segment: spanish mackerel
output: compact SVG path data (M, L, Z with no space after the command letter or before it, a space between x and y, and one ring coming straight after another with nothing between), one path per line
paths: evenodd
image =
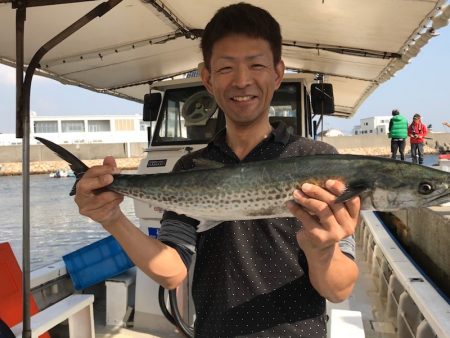
M205 161L212 168L170 173L135 175L118 174L113 176L115 180L105 188L147 203L153 206L183 214L200 221L197 231L204 231L224 221L284 217L292 217L285 204L292 199L293 191L307 182L323 186L327 179L341 180L346 186L345 191L336 198L336 202L343 202L357 195L361 197L361 208L367 210L389 211L414 207L424 207L437 205L450 201L450 173L420 165L378 157L354 155L335 154L294 157L251 162L230 166L211 161ZM78 180L89 169L83 162L62 147L42 138L35 137L41 142L70 164ZM75 186L71 193L75 193Z

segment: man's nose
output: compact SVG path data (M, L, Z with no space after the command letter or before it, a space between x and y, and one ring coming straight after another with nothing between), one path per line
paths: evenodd
M247 86L251 84L253 80L252 76L251 71L247 66L239 66L238 68L237 66L234 76L234 85L237 87L242 88Z

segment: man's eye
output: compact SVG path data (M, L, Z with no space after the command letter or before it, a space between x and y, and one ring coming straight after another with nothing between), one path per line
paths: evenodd
M228 66L226 67L222 67L217 70L218 73L223 74L231 72L232 68Z
M260 70L265 68L265 65L261 64L256 64L252 65L252 68L256 70Z

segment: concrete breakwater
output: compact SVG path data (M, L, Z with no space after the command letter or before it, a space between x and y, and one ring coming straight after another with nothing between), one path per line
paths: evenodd
M104 157L110 155L115 157L119 168L123 170L133 170L138 168L139 163L142 158L146 144L139 143L130 145L120 144L90 144L64 145L65 148L81 159L89 166L101 164ZM378 156L390 156L390 142L386 135L376 135L372 136L355 136L325 137L321 140L336 147L340 153L345 154L367 155ZM52 173L59 169L69 170L68 164L60 159L43 145L35 145L31 146L30 157L30 173L35 174L39 174ZM21 154L21 146L4 146L0 148L0 176L11 175L20 175L22 171ZM425 153L430 154L437 153L436 146L436 142L443 145L450 144L450 134L444 133L435 133L430 136L434 140L427 140L425 147ZM404 152L410 152L409 141Z
M144 151L147 145L146 143L116 143L114 144L67 144L61 145L66 149L82 160L90 167L94 165L98 165L102 163L104 157L110 155L115 157L118 167L123 170L132 170L137 169L140 161L144 155ZM43 145L32 145L30 148L30 174L41 174L52 173L58 170L70 170L69 165L50 150ZM0 146L0 176L13 175L20 175L22 172L22 145L16 145L14 146Z
M35 162L30 162L30 174L47 174L56 172L58 170L64 170L66 171L70 169L68 164L64 161L39 161ZM0 176L7 176L20 175L22 172L22 162L10 162L8 163L0 163ZM141 158L117 158L116 161L118 167L122 170L134 170L138 168ZM102 164L102 159L97 160L88 160L82 161L89 167Z

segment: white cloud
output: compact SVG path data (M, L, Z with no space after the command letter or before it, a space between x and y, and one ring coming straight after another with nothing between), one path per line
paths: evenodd
M12 67L1 64L0 65L0 84L3 85L11 86L15 86L16 80L16 69ZM34 75L33 78L33 83L52 83L53 80L42 76L38 76Z
M0 65L0 84L11 86L15 86L16 81L15 78L16 77L15 72L15 68L3 65Z
M41 83L45 84L46 83L51 84L55 82L56 81L47 77L34 75L33 78L33 83Z

